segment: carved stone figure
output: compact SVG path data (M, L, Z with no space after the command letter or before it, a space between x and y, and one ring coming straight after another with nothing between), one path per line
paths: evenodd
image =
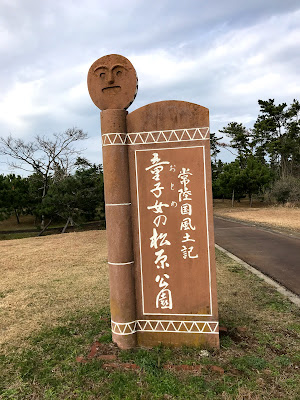
M219 347L219 339L213 223L209 130L209 110L199 105L181 101L163 101L146 105L128 114L126 110L133 101L137 92L137 77L133 66L125 57L114 54L100 58L93 63L88 73L88 90L95 105L101 109L101 122L108 254L112 335L113 340L122 350L137 346L150 347L161 343L177 346L186 345Z
M101 110L112 109L127 109L134 100L137 93L138 83L136 72L133 66L128 59L120 55L112 54L100 58L92 64L89 70L87 80L89 93L95 105Z

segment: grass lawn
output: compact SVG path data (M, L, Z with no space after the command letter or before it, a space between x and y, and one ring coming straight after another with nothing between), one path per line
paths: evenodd
M235 201L235 206L231 208L231 202L229 199L224 201L217 199L214 202L214 215L241 221L249 222L268 227L283 230L289 230L300 234L300 208L293 207L273 206L268 207L260 203L255 203L251 209L247 201L243 200L239 203Z
M160 346L151 350L120 351L111 342L108 300L108 282L105 231L90 231L78 233L0 242L1 259L0 304L0 349L0 400L46 399L50 400L75 399L246 399L300 399L299 308L292 304L261 280L221 253L217 252L218 291L220 324L227 327L227 332L221 336L221 347L219 351L190 348L174 349ZM110 369L103 366L109 362L93 357L85 363L75 361L78 356L87 357L95 340L99 342L99 352L116 358ZM139 368L135 370L117 368L120 363L135 363ZM199 367L190 371L187 367L178 368L179 365Z
M20 215L20 224L18 224L14 216L10 216L8 219L0 221L0 240L7 240L27 238L39 236L38 235L41 230L40 225L35 225L35 220L34 216L30 215ZM43 236L47 236L53 234L57 234L59 230L61 232L66 222L59 222L55 221L50 224L48 228L43 234ZM83 229L90 224L97 223L103 227L104 219L100 221L92 221L83 225L79 225L72 228L77 231ZM50 228L58 228L58 231L51 231ZM35 230L32 232L27 232L27 230ZM46 219L45 223L46 225L48 221Z

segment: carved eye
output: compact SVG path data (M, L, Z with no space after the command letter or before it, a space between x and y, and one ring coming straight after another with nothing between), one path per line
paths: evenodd
M120 76L122 73L121 69L120 71L119 69L116 73L117 76Z
M101 76L99 77L103 79L105 77L105 73L103 72L102 73L101 72L99 76Z

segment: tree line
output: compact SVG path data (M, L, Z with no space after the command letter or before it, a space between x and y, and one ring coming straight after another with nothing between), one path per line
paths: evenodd
M104 190L102 165L93 164L81 156L81 151L76 150L74 146L75 142L86 139L87 135L81 129L73 128L59 134L53 134L52 138L37 136L30 142L26 142L20 139L14 139L11 135L7 138L0 138L0 154L8 156L11 161L7 163L12 167L32 172L28 177L17 176L14 174L0 175L0 219L5 219L14 214L19 224L21 214L29 214L34 216L37 224L41 225L41 234L54 221L65 221L64 231L69 224L73 225L81 221L90 221L100 214L104 215Z
M51 137L37 136L30 143L12 137L0 138L0 155L9 157L7 163L13 168L19 168L31 173L25 178L14 174L0 175L0 219L5 219L14 214L19 224L21 214L32 214L41 227L41 233L54 220L65 221L65 229L68 224L92 220L99 214L104 218L104 190L102 165L93 164L81 156L81 151L76 150L75 143L86 139L87 135L80 129L72 128ZM289 107L286 103L276 105L273 98L266 101L259 100L260 112L252 129L248 129L239 122L231 122L219 132L229 138L229 145L222 142L223 138L213 133L211 137L212 172L213 192L214 198L231 198L233 202L247 196L251 206L254 195L262 195L271 194L277 202L300 202L300 103L295 99ZM222 162L218 157L221 147L225 147L235 155L235 161L228 163Z
M300 103L295 98L290 106L285 103L276 105L273 98L266 101L258 100L260 112L252 129L248 129L239 122L231 122L219 132L227 136L230 140L229 144L222 143L223 137L218 137L213 133L211 137L213 192L215 198L232 198L232 203L248 195L251 207L253 195L268 195L279 203L294 202L300 202ZM217 158L221 147L227 147L235 156L235 160L230 163L224 163Z

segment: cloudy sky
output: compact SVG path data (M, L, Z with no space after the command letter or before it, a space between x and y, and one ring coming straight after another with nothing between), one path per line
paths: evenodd
M75 126L87 132L90 138L81 144L86 158L97 163L102 161L99 119L99 111L92 102L87 91L86 76L90 65L101 56L114 53L122 54L133 63L139 77L139 92L128 112L148 103L163 100L184 100L200 104L210 109L211 132L216 132L233 120L251 127L255 121L259 111L257 100L275 98L276 103L283 102L289 103L295 98L300 98L300 0L151 0L78 0L0 0L0 136L5 137L9 135L30 141L36 134L49 135ZM0 156L0 174L9 172L5 158ZM230 153L222 152L222 160L230 160Z

